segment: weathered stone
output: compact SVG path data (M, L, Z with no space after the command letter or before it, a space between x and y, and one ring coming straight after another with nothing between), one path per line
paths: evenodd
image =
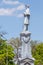
M31 33L28 31L29 19L30 19L30 11L29 11L29 7L28 6L26 6L26 11L24 12L24 29L23 29L23 32L20 33L20 38L22 43L21 49L19 49L20 50L20 54L18 53L19 55L18 55L18 59L19 61L18 61L18 65L34 65L34 58L32 57L32 54L31 54L31 44L30 44L30 36L31 36ZM19 56L20 55L20 56Z

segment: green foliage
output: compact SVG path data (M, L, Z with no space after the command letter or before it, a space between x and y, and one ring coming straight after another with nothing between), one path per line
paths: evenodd
M13 51L14 51L14 50L11 45L8 45L4 39L3 41L0 37L0 65L8 65L6 64L10 65L14 65L13 61L12 61L15 55Z
M35 57L35 65L43 65L43 43L41 43L36 45L32 48L32 52L34 59Z

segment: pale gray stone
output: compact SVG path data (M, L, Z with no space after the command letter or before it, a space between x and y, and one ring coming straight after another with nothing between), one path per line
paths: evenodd
M32 56L31 50L31 46L30 42L31 32L28 31L28 28L30 16L29 6L28 5L24 13L24 27L23 32L20 33L20 37L22 44L23 45L19 48L18 57L18 61L19 59L18 64L19 65L34 65L34 60L35 60ZM20 55L20 56L19 57L19 55Z

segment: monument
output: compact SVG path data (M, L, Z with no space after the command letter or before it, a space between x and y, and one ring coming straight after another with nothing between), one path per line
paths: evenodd
M26 9L24 13L24 25L23 32L20 33L20 39L22 43L22 45L20 49L19 48L20 53L18 53L18 65L34 65L34 58L32 57L31 50L31 46L30 42L31 32L28 31L29 22L30 18L30 14L29 7L30 6L26 5Z

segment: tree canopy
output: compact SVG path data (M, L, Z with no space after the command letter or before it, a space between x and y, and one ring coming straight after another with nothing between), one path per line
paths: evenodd
M41 43L36 45L32 48L32 52L34 59L35 57L35 65L43 65L43 43Z
M6 41L0 38L0 65L8 65L6 64L10 65L14 65L14 62L12 61L15 55L13 51L14 51L14 50L11 45L8 45Z

